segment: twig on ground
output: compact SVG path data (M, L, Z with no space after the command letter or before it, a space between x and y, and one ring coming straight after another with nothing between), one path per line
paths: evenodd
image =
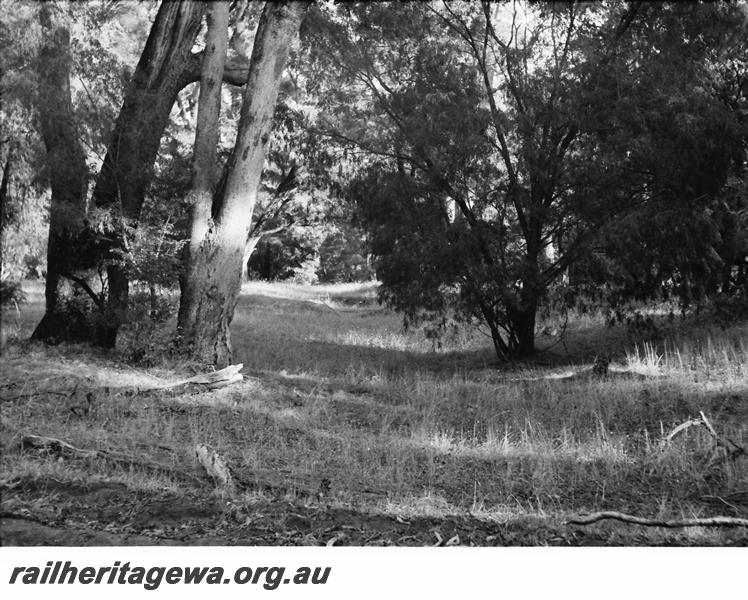
M666 520L668 519L650 519L613 511L604 511L585 516L575 517L569 520L567 524L582 525L588 525L602 520L609 519L645 526L671 528L694 527L714 527L718 526L727 527L733 527L737 526L748 527L748 519L722 516L706 518L682 519Z
M738 513L742 512L738 507L724 499L723 497L714 495L706 495L701 497L704 499L712 499L717 500L736 511Z

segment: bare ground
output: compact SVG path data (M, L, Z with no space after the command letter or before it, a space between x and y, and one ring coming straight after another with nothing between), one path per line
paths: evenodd
M3 497L12 505L34 505L34 516L26 509L0 514L2 546L32 546L229 545L253 545L422 546L454 545L471 546L515 546L706 545L686 532L606 524L584 527L569 526L550 518L528 517L497 523L465 515L442 518L412 518L408 520L380 514L368 514L350 509L330 507L323 502L312 504L284 500L260 501L229 506L211 496L207 485L204 494L134 494L124 487L107 484L74 486L53 481L26 481L2 487ZM735 528L713 545L748 546L748 535L743 528ZM40 491L47 500L40 502Z

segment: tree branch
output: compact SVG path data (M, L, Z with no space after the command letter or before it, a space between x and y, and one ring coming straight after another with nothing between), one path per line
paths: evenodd
M239 56L235 56L227 60L224 68L222 81L231 85L242 86L246 84L249 70L249 60L245 57ZM181 88L200 80L201 68L203 57L203 51L196 53L192 53L186 63L181 79Z
M631 4L628 10L622 16L614 35L616 41L620 39L626 32L637 15L642 3L640 0Z
M694 527L748 527L748 519L721 516L706 518L682 519L669 520L663 519L650 519L613 511L604 511L594 513L590 515L571 518L567 523L577 525L588 525L602 520L609 519L645 526L671 528Z
M60 274L64 277L72 281L80 286L91 298L99 310L103 309L103 301L91 288L85 280L79 277L75 276L68 272Z

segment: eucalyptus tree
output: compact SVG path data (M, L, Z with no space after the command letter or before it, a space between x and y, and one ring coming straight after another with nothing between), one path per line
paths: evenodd
M120 258L127 245L127 230L137 224L161 138L177 94L194 77L194 58L191 52L198 34L204 8L203 3L190 1L179 3L164 2L159 9L137 66L127 88L119 115L108 138L107 150L89 202L87 180L88 175L78 133L84 124L77 122L70 100L69 84L71 55L58 26L51 38L57 46L47 49L51 41L43 45L40 57L41 130L48 149L48 167L52 176L52 199L47 276L48 301L45 314L33 336L47 341L71 336L87 338L107 348L114 345L119 326L126 318L129 279L127 271ZM78 285L92 300L98 313L88 320L96 324L88 331L71 331L65 317L60 314L56 291L62 276ZM54 181L65 177L66 203L77 207L75 253L60 247L58 218L60 202L55 200L61 193ZM72 14L98 10L96 5L81 4L46 3L38 9L44 23L46 14ZM97 292L88 283L88 272L107 270L106 288ZM50 152L50 143L54 143L58 150Z
M38 63L38 75L37 104L42 136L46 152L51 191L49 226L47 249L47 273L45 287L45 315L33 333L34 338L48 338L64 327L58 314L60 280L63 276L74 277L70 272L70 263L76 252L76 242L80 232L86 196L87 170L84 153L80 142L72 106L70 79L71 74L70 28L65 12L49 4L41 7L38 14L42 32Z
M78 201L86 207L84 218L79 222L78 253L53 253L67 258L64 276L87 294L95 307L85 320L95 326L73 333L60 316L56 303L50 305L34 336L46 340L62 339L72 333L105 347L114 346L119 328L128 318L130 280L137 272L132 263L132 251L147 192L153 180L153 169L172 110L180 91L199 79L202 52L195 52L207 3L193 0L183 2L162 2L155 15L138 61L130 76L127 66L109 64L109 69L119 69L124 82L119 113L112 121L110 132L100 135L105 144L98 173L89 199L85 186ZM95 2L69 4L48 2L50 9L94 24L108 18L125 18L123 11L138 22L143 20L143 5L126 7L99 4ZM244 85L247 77L247 59L236 54L224 69L224 80L233 85ZM88 52L88 59L83 68L105 69L107 64L100 65L101 48L86 30L83 53ZM91 122L75 122L74 116L84 117L89 121L102 121L101 106L92 106L85 110L78 109L71 121L77 129L90 128ZM94 102L85 81L106 78L107 74L82 71L78 75L90 101ZM253 12L246 2L235 5L235 19L251 20ZM99 274L101 281L97 287L90 282L91 272ZM72 162L57 171L73 173L77 170ZM42 59L42 68L54 67L54 61ZM52 270L48 288L58 279ZM72 140L68 147L73 148L80 141Z
M235 145L226 167L225 180L214 197L209 193L211 177L201 178L210 167L209 160L196 162L195 203L192 213L189 268L181 301L179 327L183 341L193 355L217 365L227 365L231 360L230 326L241 287L242 266L271 130L281 78L290 46L296 37L308 4L267 2L265 6L255 35ZM208 132L215 117L216 94L205 93L200 113L206 121L198 123L198 132ZM215 81L221 69L221 47L216 40L215 62L206 54L201 82ZM215 142L207 134L205 140L205 150ZM227 33L211 29L216 37Z

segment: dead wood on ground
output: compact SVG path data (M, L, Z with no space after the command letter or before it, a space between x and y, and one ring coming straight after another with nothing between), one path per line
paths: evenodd
M637 525L670 528L695 527L733 527L737 526L748 527L748 519L722 516L704 518L682 519L666 520L668 519L650 519L613 511L603 511L584 516L575 517L569 520L567 524L580 525L588 525L606 519L610 519Z
M742 456L746 456L746 449L733 440L725 436L718 434L713 426L702 410L700 416L689 420L675 427L668 435L663 437L662 442L664 444L670 443L676 435L694 426L703 426L708 432L714 441L715 445L715 450L718 454L722 454L726 460L734 460Z
M230 365L223 369L213 372L203 374L199 374L189 378L172 383L148 388L140 388L141 391L151 391L162 390L192 385L195 386L203 386L209 390L221 388L243 380L243 375L239 372L243 367L242 363L235 365Z
M199 479L187 473L177 471L174 467L150 461L143 461L127 455L104 450L98 450L78 448L60 439L30 434L22 437L20 444L22 450L43 452L49 455L56 456L67 459L99 459L127 467L138 467L171 475L177 475L181 478L185 478L195 482L199 482Z

